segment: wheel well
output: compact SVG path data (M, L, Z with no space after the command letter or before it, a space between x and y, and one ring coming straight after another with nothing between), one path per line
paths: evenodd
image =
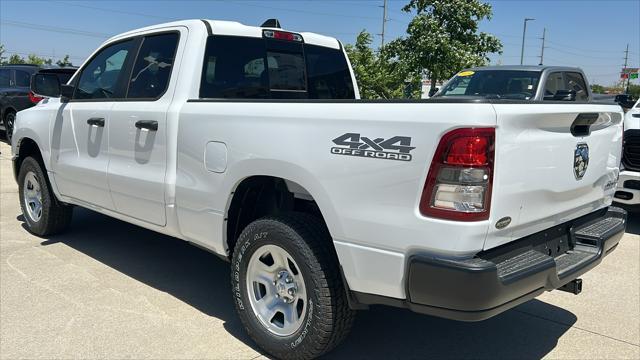
M38 146L36 142L29 138L22 138L18 146L18 155L14 168L14 175L16 179L22 162L24 159L30 156L34 157L44 168L42 156Z
M284 212L294 211L307 213L317 217L324 222L321 212L312 196L301 186L296 183L281 178L268 176L255 176L244 179L236 188L227 213L226 222L227 226L226 231L229 254L231 256L238 238L245 227L253 221L265 216L278 214Z

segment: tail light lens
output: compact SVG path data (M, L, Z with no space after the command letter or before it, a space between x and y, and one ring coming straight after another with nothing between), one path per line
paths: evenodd
M39 102L44 98L42 97L37 96L32 92L30 91L28 95L29 99L33 104L37 104Z
M454 130L445 134L442 138L436 150L423 191L420 206L421 213L426 216L459 221L477 221L489 219L492 182L493 178L495 132L495 128L465 128Z

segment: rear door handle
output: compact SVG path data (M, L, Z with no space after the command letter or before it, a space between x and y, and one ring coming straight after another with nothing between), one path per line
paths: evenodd
M151 131L157 131L158 127L158 123L157 121L149 120L140 120L135 123L136 128L141 129L145 129Z
M95 117L97 118L91 118L87 120L87 124L91 126L102 127L104 127L105 123L105 119L103 118L99 118Z

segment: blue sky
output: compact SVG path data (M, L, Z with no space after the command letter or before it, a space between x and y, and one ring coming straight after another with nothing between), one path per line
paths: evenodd
M317 32L337 37L344 43L352 43L359 31L365 29L372 33L379 33L381 29L383 0L276 0L164 1L160 0L138 1L115 0L93 1L27 1L0 0L0 41L8 52L23 55L34 53L44 56L57 58L70 53L74 64L80 64L106 37L139 27L178 19L203 18L239 21L248 25L258 25L267 18L277 17L286 29ZM629 43L629 67L640 67L640 0L614 1L563 0L533 1L504 0L489 2L493 5L494 15L491 21L483 21L480 30L497 35L504 43L504 54L492 56L492 61L507 64L519 64L523 17L536 18L528 24L524 63L538 64L543 28L547 28L547 47L545 51L545 64L580 66L585 70L591 82L609 85L617 81L623 62L625 46ZM389 0L389 18L386 39L402 36L411 17L400 10L407 0Z

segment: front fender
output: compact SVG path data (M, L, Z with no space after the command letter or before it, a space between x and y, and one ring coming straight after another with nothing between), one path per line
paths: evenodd
M14 157L18 157L20 152L20 148L26 139L29 139L36 144L40 152L44 166L47 171L51 171L51 157L50 128L51 119L54 117L58 110L60 103L58 99L44 99L37 105L27 109L18 112L16 118L14 125L14 131L12 139L12 153Z

